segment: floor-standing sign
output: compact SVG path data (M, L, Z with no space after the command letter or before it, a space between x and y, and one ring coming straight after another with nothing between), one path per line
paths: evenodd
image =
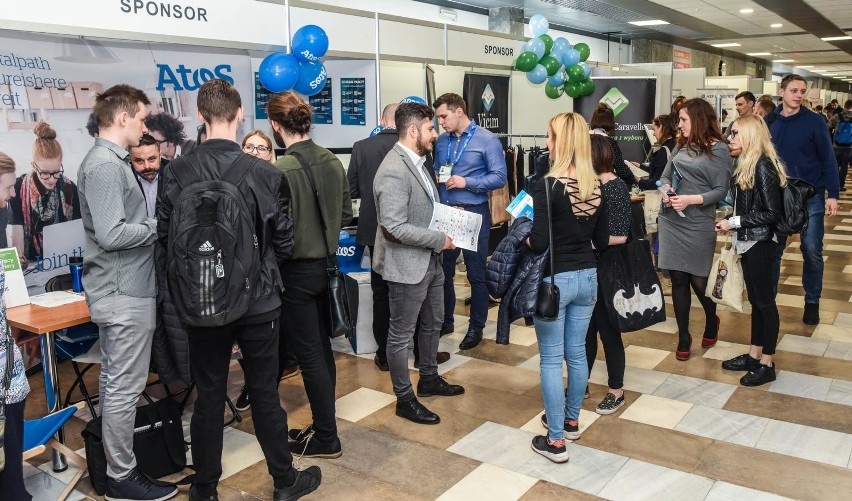
M655 115L656 92L657 86L656 77L592 77L596 89L591 95L574 99L574 111L581 114L588 122L599 103L604 103L614 111L616 126L615 136L625 160L642 161L650 148L645 131L644 124L651 123Z

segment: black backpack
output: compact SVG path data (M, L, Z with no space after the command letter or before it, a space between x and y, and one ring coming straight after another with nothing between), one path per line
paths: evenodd
M240 158L226 170L222 178L213 180L198 180L197 172L188 165L172 170L181 192L173 208L170 223L170 239L167 260L168 285L172 300L183 322L192 327L206 327L226 325L244 316L249 308L261 268L261 254L253 216L238 188L259 159L242 153ZM205 166L200 166L198 172L205 173Z
M783 214L780 221L776 225L776 231L779 235L786 236L804 231L808 223L808 201L815 193L815 189L813 185L801 179L791 177L787 179L787 184L782 191L782 196Z

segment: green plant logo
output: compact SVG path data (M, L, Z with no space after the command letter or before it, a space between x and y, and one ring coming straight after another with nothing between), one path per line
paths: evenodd
M625 95L615 87L613 87L603 96L599 102L605 104L613 110L614 116L617 116L628 107L629 101Z

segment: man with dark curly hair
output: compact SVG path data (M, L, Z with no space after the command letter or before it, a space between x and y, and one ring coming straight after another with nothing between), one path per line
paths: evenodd
M175 117L166 113L151 114L146 118L145 123L150 135L154 137L160 144L161 152L162 156L170 161L177 157L186 154L196 146L196 141L188 139L184 131L184 124Z

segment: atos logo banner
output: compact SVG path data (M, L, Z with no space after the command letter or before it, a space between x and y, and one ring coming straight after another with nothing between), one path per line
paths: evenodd
M205 68L196 69L188 68L182 64L175 69L168 65L164 64L157 64L159 72L158 84L155 90L160 91L165 90L167 85L172 86L175 91L179 91L183 90L192 91L199 89L205 82L217 78L221 78L234 85L234 81L230 74L232 70L231 65L223 64L217 66L212 70Z

